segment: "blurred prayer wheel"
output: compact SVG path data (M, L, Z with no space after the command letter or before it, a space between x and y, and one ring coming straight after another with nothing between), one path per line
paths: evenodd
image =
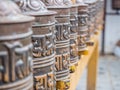
M93 11L94 23L94 34L97 34L99 30L97 28L98 25L96 21L97 17L97 6L98 0L94 0L94 6L93 4L94 11Z
M104 10L104 1L102 0L98 0L96 7L97 7L97 14L96 19L97 27L95 27L99 30L102 30L103 28L103 22Z
M0 0L0 90L33 90L33 82L32 65L32 49L31 36L32 32L31 27L32 23L34 20L34 18L29 16L22 15L20 10L19 9L16 4L9 0Z
M100 19L102 19L101 12L100 8L101 10L100 1L97 1L95 7L96 11L95 12L95 30L96 28L95 33L97 34L99 30Z
M78 13L78 5L77 4L73 4L71 0L63 0L64 4L70 6L70 72L74 72L75 70L74 66L75 68L75 66L78 62L78 46L77 37L78 23L77 17Z
M45 5L40 1L42 0L26 0L28 1L18 2L17 0L18 5L22 5L20 6L24 14L28 15L33 16L35 17L35 21L33 25L32 24L33 29L32 42L34 47L33 48L33 64L34 82L34 89L37 90L55 90L56 85L55 76L55 16L56 12L52 11L48 11ZM26 6L28 7L23 7Z
M63 1L61 0L43 0L43 2L47 5L49 10L53 10L57 12L56 19L56 32L57 30L56 35L56 66L55 64L56 70L56 79L57 83L56 84L57 90L65 90L69 88L69 77L70 79L69 70L70 54L70 10L68 6L64 5Z
M88 29L88 5L83 3L84 2L82 2L78 0L75 2L79 4L78 11L78 38L77 36L78 42L78 53L79 57L81 55L87 55L88 53L88 51L86 41L87 43L90 39L90 37Z
M96 30L95 27L95 9L96 11L95 6L96 0L85 0L85 4L89 5L88 6L88 17L89 15L88 20L89 31L89 35L91 39L91 41L90 39L87 43L87 45L92 46L94 45L94 41L93 43L92 38L94 35Z

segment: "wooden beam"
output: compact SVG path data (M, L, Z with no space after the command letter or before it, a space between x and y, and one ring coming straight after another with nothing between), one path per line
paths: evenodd
M87 78L87 90L96 90L96 83L97 73L98 59L98 45L96 45L95 49L94 47L94 52L92 54L92 58L91 56L90 60L88 64L88 68L87 66L88 69Z
M95 48L98 47L98 38L100 34L99 32L99 34L94 36L93 38L94 44L95 45L91 46L88 47L89 53L88 55L82 57L78 63L78 64L77 68L75 72L71 74L70 81L70 89L68 90L76 90L76 87L81 77L83 72L87 66L89 62L89 66L87 67L91 68L87 71L89 71L89 74L87 75L91 75L87 78L89 79L88 82L88 88L93 86L93 88L95 88L95 86L96 84L94 84L95 83L95 80L94 80L91 82L95 85L90 85L92 84L89 83L91 83L89 78L91 77L91 78L95 77L94 79L96 78L96 74L96 73L97 67L96 66L97 64L96 63L97 63L97 60L92 61L94 60L90 59L93 57L95 57L97 59L98 57L98 55L99 54L95 54L93 53L98 53L98 50ZM92 74L90 73L95 72L94 76L92 76ZM91 67L93 66L91 65L95 66L95 67ZM95 70L92 68L96 68ZM93 89L91 89L91 90L95 90ZM95 55L96 55L97 55L96 57ZM95 65L93 65L94 63ZM96 62L94 62L95 61L96 61Z

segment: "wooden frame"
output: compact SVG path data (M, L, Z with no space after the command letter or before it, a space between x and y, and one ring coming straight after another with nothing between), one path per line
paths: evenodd
M98 46L99 42L98 43L99 39L98 41L100 34L99 32L97 36L96 34L93 38L94 44L95 45L91 46L88 47L89 53L88 55L82 57L79 62L75 72L71 74L71 76L70 81L71 79L70 84L70 89L68 90L76 90L76 86L77 86L81 76L82 76L82 74L86 67L87 67L88 70L87 75L87 90L96 90L96 84L97 70L98 59L99 55L98 48L99 44Z

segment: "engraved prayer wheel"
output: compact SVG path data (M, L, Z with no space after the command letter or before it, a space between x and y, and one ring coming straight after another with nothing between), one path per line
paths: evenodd
M34 76L35 82L34 80L36 87L35 85L35 90L55 90L56 81L55 80L55 20L54 16L56 13L51 11L47 11L47 12L40 15L39 13L40 16L35 16L36 18L35 24L33 26L33 30L34 34L32 36L32 41L34 46L33 50L33 54L34 60L33 59L34 68L33 66L34 72Z
M77 0L76 3L79 3L78 12L78 38L77 36L78 42L78 55L84 55L88 54L87 44L86 43L90 41L90 36L88 28L88 6L89 5L85 4L79 0Z
M102 24L101 26L103 19L103 9L102 11L103 6L100 0L95 0L94 3L95 1L94 8L94 12L95 22L94 20L95 27L95 31L94 31L96 35L98 33L100 29L103 29L101 28Z
M94 26L93 25L94 30L93 31L93 35L98 32L96 28L96 20L95 22L97 15L96 16L97 12L96 7L97 0L93 0L92 5L91 12L93 20Z
M120 8L120 0L112 0L112 8L116 10L119 10Z
M95 17L95 29L96 29L95 33L96 33L100 30L99 29L100 22L102 18L101 14L102 12L101 13L101 8L100 3L101 5L100 1L97 1L96 3L95 10L96 8Z
M95 6L96 0L85 0L85 3L88 4L88 9L89 13L88 11L89 17L89 26L90 36L92 37L94 35L95 31L95 9L96 11Z
M43 2L40 1L42 0L28 0L26 1L17 1L18 5L22 5L20 7L22 10L24 14L28 15L33 16L35 17L35 21L33 25L32 24L33 32L32 38L33 48L33 65L34 83L34 89L37 90L55 90L56 86L55 75L55 16L56 12L52 11L48 11L46 7ZM26 6L28 7L25 7Z
M77 38L78 24L78 17L77 19L78 11L78 5L76 4L72 4L74 3L70 0L63 0L64 4L70 6L70 72L74 72L75 70L75 65L77 65L78 61L78 45Z
M55 64L56 70L56 79L57 83L56 83L57 85L56 86L57 90L65 90L69 88L69 80L70 76L69 71L70 53L70 10L68 6L64 5L63 1L61 0L43 0L43 1L47 6L49 10L53 10L57 12L57 15L55 16L56 18L56 66Z
M94 23L94 33L97 34L99 30L98 29L98 21L97 23L98 15L98 7L100 7L96 4L98 4L98 0L94 0L94 8L93 6L94 10L94 16L93 17L95 18Z
M104 1L102 0L98 0L96 7L97 7L97 19L96 17L97 28L98 30L102 30L103 26L103 22L104 10Z
M87 43L87 45L92 46L94 45L94 41L93 43L92 38L93 37L96 31L95 24L95 18L96 20L95 15L96 7L95 9L96 1L97 0L85 0L85 4L89 5L88 6L88 17L89 15L88 20L88 25L89 29L88 27L89 31L89 35L90 39Z
M0 0L0 90L33 90L33 82L32 65L32 49L31 36L32 32L31 27L32 23L34 20L34 18L29 16L22 15L20 10L19 9L16 4L9 0Z

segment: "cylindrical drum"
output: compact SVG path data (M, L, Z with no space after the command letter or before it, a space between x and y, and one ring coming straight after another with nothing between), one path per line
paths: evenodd
M69 23L70 19L70 10L68 6L64 5L62 1L58 0L51 0L53 1L52 3L48 0L48 1L43 0L43 1L47 6L48 4L48 9L51 10L53 10L57 12L56 19L56 32L57 30L56 35L56 66L55 64L56 70L56 77L57 85L57 89L63 90L69 88L69 77L70 79L69 70L70 52L70 47L69 49L70 45L70 26L69 28L70 22Z
M98 30L102 30L103 25L103 21L104 11L104 1L102 0L98 0L96 6L96 27Z
M34 89L37 90L55 90L56 85L55 76L55 16L56 12L52 11L48 11L45 5L39 0L26 0L28 1L19 2L19 4L24 14L25 14L36 17L35 18L35 21L33 25L32 24L33 30L32 40L33 46L33 65L34 83ZM23 7L26 6L28 7ZM17 2L18 4L18 1Z
M89 32L91 38L94 34L95 32L95 12L96 8L95 10L95 4L96 0L85 0L85 3L88 4L88 9L89 13L88 11L89 17L89 28L90 34Z
M16 4L9 0L0 0L0 90L33 90L33 82L32 65L32 49L31 36L32 32L31 27L32 23L34 20L34 18L29 16L22 15L20 10L19 9Z
M78 38L78 55L84 55L88 54L88 51L86 41L87 43L90 39L88 27L88 5L87 5L83 3L81 3L78 8L78 35L77 40ZM78 0L77 3L80 3Z
M93 11L92 14L93 12L94 24L94 33L97 34L98 33L98 29L97 26L98 28L98 23L96 22L98 17L98 7L100 6L97 6L98 0L94 0L93 5L93 9L92 7ZM100 17L99 16L99 18L100 18Z
M78 61L78 47L77 36L78 22L78 17L77 19L78 11L78 5L76 4L72 4L74 3L70 0L62 0L65 2L63 3L70 6L70 72L74 72L75 70L75 65L77 65Z
M32 41L34 46L33 51L33 57L34 57L33 61L34 67L33 65L34 72L33 72L34 74L35 90L55 90L55 82L56 84L55 79L55 27L54 23L55 25L55 20L54 16L55 12L50 12L49 10L49 12L43 15L35 16L36 18L36 20L33 26L33 30Z

